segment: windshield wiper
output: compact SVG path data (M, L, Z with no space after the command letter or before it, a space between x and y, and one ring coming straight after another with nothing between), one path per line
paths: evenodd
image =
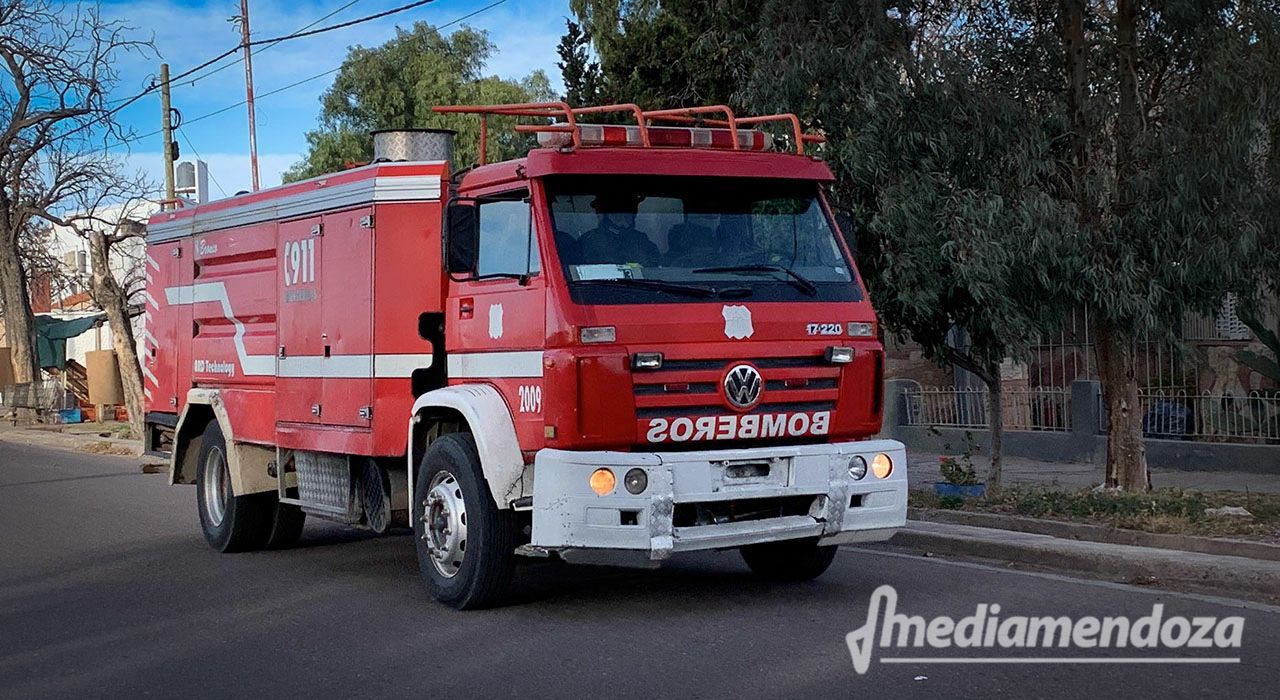
M692 297L705 298L717 295L715 291L705 287L672 283L655 280L631 278L613 278L611 279L590 279L574 280L569 283L573 285L581 285L590 284L599 285L620 286L657 291L663 291Z
M730 273L753 272L773 272L788 275L788 282L809 296L816 296L818 292L817 284L790 268L779 265L765 264L746 265L709 267L694 269L692 273Z

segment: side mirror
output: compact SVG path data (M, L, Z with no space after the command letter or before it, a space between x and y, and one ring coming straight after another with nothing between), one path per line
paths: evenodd
M478 259L479 227L479 212L475 200L453 200L446 208L446 251L447 269L450 274L471 275L475 273Z

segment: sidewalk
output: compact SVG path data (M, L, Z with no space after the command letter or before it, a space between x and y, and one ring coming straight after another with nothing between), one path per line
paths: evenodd
M912 520L890 541L890 545L919 551L926 556L937 554L1001 561L1013 566L1048 568L1066 573L1135 584L1195 590L1216 595L1233 596L1271 602L1280 601L1280 561L1070 539L1048 535L947 523Z
M1005 485L1024 485L1054 487L1076 490L1092 487L1101 483L1104 477L1104 466L1084 463L1048 462L1016 457L1004 457L1003 481ZM1159 464L1151 464L1151 478L1155 488L1178 488L1201 491L1245 491L1261 493L1280 493L1280 476L1220 469L1197 471L1159 469ZM930 488L933 483L939 480L939 454L908 450L908 477L911 488ZM971 462L981 476L989 467L989 458L984 455L974 455Z
M140 440L124 439L119 437L121 424L116 422L21 426L13 426L6 422L0 424L0 440L29 445L36 445L76 451L130 457L137 457L141 455L142 445Z

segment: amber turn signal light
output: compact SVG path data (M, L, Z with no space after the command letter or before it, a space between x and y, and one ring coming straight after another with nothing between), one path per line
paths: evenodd
M597 495L602 496L612 493L616 486L616 477L610 469L604 468L599 468L592 472L589 481L590 487Z

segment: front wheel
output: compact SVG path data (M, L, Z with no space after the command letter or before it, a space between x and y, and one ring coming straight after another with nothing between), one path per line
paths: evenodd
M490 607L500 602L513 577L519 530L514 512L498 510L490 496L488 484L484 479L473 435L467 433L450 433L434 441L424 455L414 486L414 536L421 573L435 600L460 610Z
M801 581L810 580L819 576L827 570L833 561L837 547L833 545L827 546L818 546L816 538L764 543L742 547L740 552L743 559L752 572L763 578L778 581Z

